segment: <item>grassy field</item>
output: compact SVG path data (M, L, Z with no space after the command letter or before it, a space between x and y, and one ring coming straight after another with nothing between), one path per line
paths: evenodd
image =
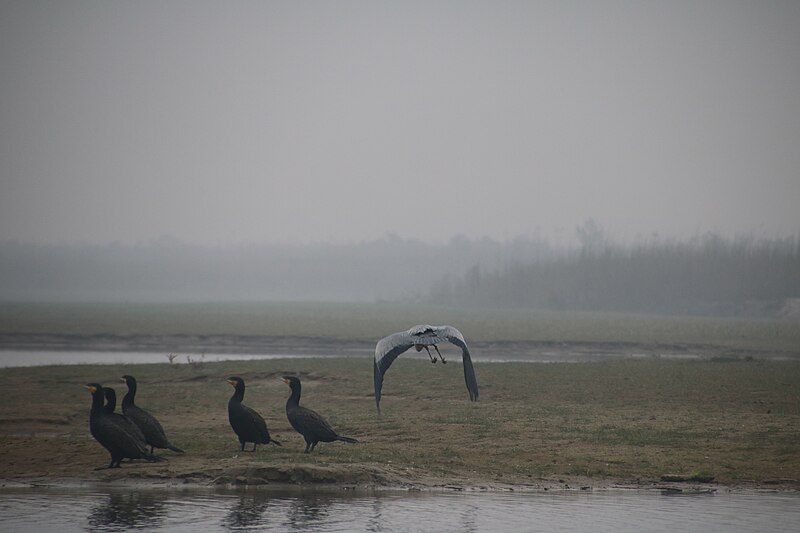
M475 365L482 396L477 404L468 402L460 364L432 365L418 354L400 357L386 376L381 416L376 415L372 393L372 369L369 360L348 358L292 359L198 364L117 366L113 365L10 368L0 370L0 469L6 479L35 480L185 480L252 483L272 481L433 486L447 484L476 486L525 485L536 487L658 483L662 475L711 476L718 482L738 487L774 483L800 487L800 361L718 360L687 361L650 358L598 363L486 363ZM188 452L181 456L165 452L168 463L124 463L121 469L96 471L92 468L108 463L108 455L88 434L89 395L82 384L97 381L124 390L117 377L132 372L139 381L138 403L158 415L173 442ZM286 373L300 376L304 385L302 403L321 412L341 434L357 438L359 444L321 443L313 454L304 455L302 438L290 429L283 410L289 389L279 379ZM224 378L239 374L248 382L245 403L260 411L282 447L269 446L254 453L241 453L227 420L226 404L232 390Z
M800 325L797 321L653 316L610 313L561 313L519 310L473 310L421 305L385 303L246 303L170 304L19 304L2 303L0 307L0 336L13 334L112 335L126 336L145 335L253 335L287 337L318 337L364 341L369 344L389 333L421 323L457 325L470 342L518 341L677 344L800 353Z
M91 336L225 336L233 341L249 336L339 339L371 347L382 336L418 323L451 323L462 329L470 343L514 342L594 343L601 347L617 344L691 346L699 361L649 357L610 360L600 363L478 363L476 369L481 392L480 402L469 403L458 358L450 354L454 364L433 366L419 354L402 356L387 374L380 418L373 407L371 362L364 358L320 358L185 364L65 366L0 369L0 470L6 479L192 479L204 482L306 481L428 486L445 484L550 486L557 484L657 483L664 474L713 479L729 485L800 484L800 325L789 321L640 316L601 313L577 314L519 311L481 311L406 304L220 304L5 304L0 304L0 341L42 335ZM188 452L159 464L126 464L118 471L93 471L108 460L106 453L88 434L89 396L82 385L94 381L124 389L117 379L132 372L140 381L139 404L159 416L173 441ZM288 427L283 408L289 390L279 379L284 374L300 375L304 385L303 403L322 412L341 433L359 439L360 444L321 444L312 456L302 454L303 440ZM260 411L283 446L241 454L228 424L226 406L232 390L224 378L240 374L248 384L245 402ZM743 357L752 349L758 356Z

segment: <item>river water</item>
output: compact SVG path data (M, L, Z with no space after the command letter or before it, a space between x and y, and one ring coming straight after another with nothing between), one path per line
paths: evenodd
M0 368L7 367L54 365L92 364L144 364L167 363L169 360L166 353L118 351L85 351L29 350L0 350ZM219 354L212 353L199 355L178 355L175 364L186 364L190 360L208 362L240 360L322 357L318 355L292 354Z
M132 530L182 532L222 531L302 531L317 532L340 531L476 532L571 531L616 532L622 531L747 532L796 532L800 523L800 492L719 491L699 494L665 493L653 490L614 489L593 491L520 492L427 492L251 488L239 490L118 487L82 487L0 488L0 531L18 532L127 531Z
M7 367L84 364L142 364L165 363L169 361L166 352L108 351L28 350L0 349L0 368ZM511 362L568 362L597 361L624 358L653 357L649 354L626 354L599 352L553 352L503 351L481 356L473 356L473 361L498 363ZM344 355L338 352L320 353L297 351L286 353L252 354L240 353L225 353L183 354L177 355L174 362L178 364L185 364L192 361L212 362L238 360L259 360L293 358L344 357L372 358L372 352L362 350L351 355ZM702 356L694 353L661 353L659 357L678 359L698 359ZM460 360L460 353L448 352L443 349L442 354L456 360ZM427 355L418 357L427 359Z

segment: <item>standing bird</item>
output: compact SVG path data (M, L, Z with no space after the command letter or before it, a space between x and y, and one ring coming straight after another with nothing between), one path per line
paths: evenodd
M305 453L310 453L319 442L326 442L341 441L351 443L358 443L356 439L340 436L336 433L325 419L313 410L300 406L301 386L300 380L296 377L290 376L284 376L283 381L291 387L291 394L286 403L286 409L287 417L292 427L303 436L306 443Z
M241 444L241 451L244 451L245 443L250 442L255 443L251 451L255 452L257 444L267 444L272 443L280 447L281 443L271 438L266 425L265 421L256 411L242 403L245 391L245 383L243 379L239 377L231 377L226 381L235 388L234 393L228 403L229 422L233 430L236 434Z
M111 460L107 468L118 468L123 458L137 459L141 458L151 461L161 461L165 459L148 453L144 442L134 435L117 421L114 415L108 412L104 406L105 393L101 384L91 383L85 386L92 393L92 405L90 413L90 431L92 435L111 455Z
M145 442L150 446L150 453L152 454L154 448L166 448L178 453L185 453L183 450L171 444L165 434L163 427L153 415L135 405L135 397L137 390L137 383L135 378L129 375L125 375L120 378L122 382L126 383L128 391L123 398L122 403L122 410L125 416L129 418L140 429L143 434Z
M116 406L116 394L114 389L109 387L103 387L103 392L106 402L105 407L105 411L112 416L112 420L139 440L146 444L145 436L141 430L129 417L115 412ZM152 448L150 453L152 454Z
M380 399L384 375L395 359L413 346L418 352L425 348L433 364L438 360L431 354L429 346L433 346L443 364L447 362L439 351L437 344L446 341L462 348L462 360L466 385L471 401L477 401L479 393L473 365L465 339L459 330L454 327L446 325L439 326L423 325L417 325L405 331L394 333L379 340L376 346L374 358L374 389L376 408L380 414Z

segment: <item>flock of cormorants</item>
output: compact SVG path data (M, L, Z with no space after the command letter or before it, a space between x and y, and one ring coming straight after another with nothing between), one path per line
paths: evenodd
M144 459L151 462L164 461L163 457L153 454L154 448L168 449L178 453L185 453L182 449L171 444L158 420L151 414L135 405L134 401L138 383L133 376L126 375L121 378L128 386L128 392L122 400L122 414L116 412L116 394L114 389L93 382L85 386L92 393L92 405L90 413L90 433L111 454L111 462L105 468L118 468L123 459ZM286 404L287 418L293 428L302 435L306 443L305 453L311 452L318 442L342 441L356 444L356 439L338 435L320 414L299 404L301 388L300 380L292 376L284 376L282 380L290 386L291 394ZM235 389L228 403L229 422L241 445L241 451L245 450L245 443L253 443L253 452L259 444L282 445L270 436L265 420L258 412L242 403L245 391L245 382L240 376L226 379Z
M135 405L137 382L133 376L125 375L120 380L127 384L128 390L122 401L122 414L116 413L116 395L114 389L95 383L85 385L92 395L92 405L90 413L90 433L111 454L111 461L105 468L118 468L123 459L144 459L148 461L164 461L162 457L153 454L155 448L172 450L178 454L185 451L171 444L158 420L151 414ZM398 356L414 346L418 352L425 348L433 364L437 361L428 348L433 345L442 363L447 363L435 344L446 341L461 347L466 385L472 402L478 399L478 388L468 348L462 334L453 326L440 326L418 325L406 331L391 334L377 342L374 360L374 378L376 407L380 413L380 399L384 373ZM319 413L300 405L301 383L297 377L284 375L283 380L292 390L286 404L286 413L289 423L303 438L306 444L304 453L311 453L318 443L339 441L356 444L356 439L339 435ZM253 443L253 452L259 444L274 444L281 447L281 443L271 438L265 421L259 413L244 404L245 382L241 377L235 376L226 379L235 389L228 403L229 422L244 452L246 443Z

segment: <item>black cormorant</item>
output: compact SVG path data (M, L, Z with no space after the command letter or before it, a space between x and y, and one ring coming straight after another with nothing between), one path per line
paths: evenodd
M92 393L92 405L90 413L90 431L92 435L111 455L111 460L107 468L115 468L120 466L120 462L125 458L136 459L141 458L151 461L160 461L164 459L148 453L145 444L118 423L113 414L108 413L104 405L105 394L102 385L95 383L91 383L85 386Z
M340 436L334 431L330 425L323 417L313 410L300 406L301 386L300 380L296 377L290 376L284 376L283 381L291 387L291 394L286 403L286 412L288 420L294 429L303 436L306 443L305 454L312 451L318 442L327 442L340 441L354 443L359 442L352 438Z
M103 392L106 400L105 409L108 414L112 415L112 420L143 443L146 443L145 436L139 427L127 416L115 412L116 404L116 394L114 389L109 387L103 387Z
M245 391L245 383L242 378L233 376L227 379L227 382L232 385L235 389L234 393L228 403L229 422L233 430L236 434L241 444L241 451L244 451L245 442L254 442L253 451L255 451L258 444L267 444L272 443L280 446L281 443L271 438L264 419L254 410L242 403Z
M163 427L153 415L134 404L137 390L137 383L135 378L129 375L125 375L120 379L127 384L128 390L122 400L122 410L125 416L132 420L138 427L143 432L144 438L152 453L154 448L166 448L178 453L184 453L183 450L171 444L165 434Z

